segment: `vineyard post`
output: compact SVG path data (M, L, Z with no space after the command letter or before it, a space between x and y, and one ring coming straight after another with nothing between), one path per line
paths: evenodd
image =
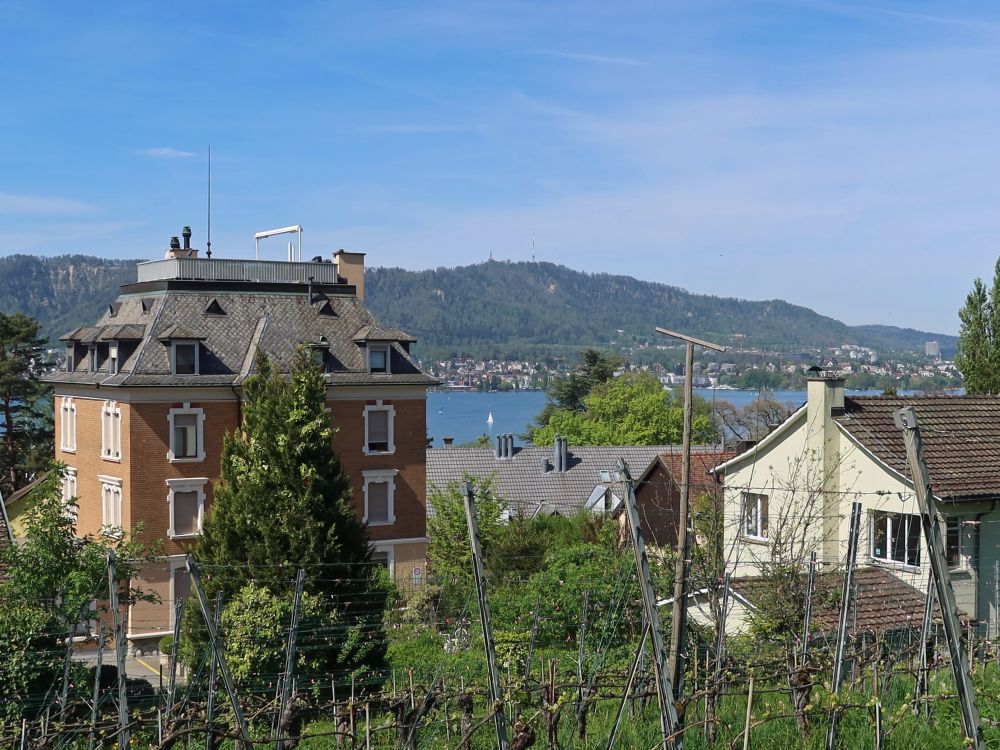
M536 598L533 621L528 648L524 671L524 681L526 685L530 675L533 657L534 647L540 621L540 598Z
M911 476L921 513L922 527L930 560L933 579L951 659L951 664L958 692L966 738L970 739L973 750L983 750L985 745L975 693L963 648L955 598L945 557L941 525L935 499L930 489L930 482L926 466L923 459L921 438L915 410L910 406L894 412L895 425L902 430Z
M227 693L230 699L238 729L243 742L247 746L252 745L246 722L236 691L221 645L218 630L215 625L214 616L210 613L207 599L201 582L199 570L193 556L189 554L187 558L187 568L190 575L191 587L197 598L202 615L207 628L213 657L217 661Z
M282 676L281 691L278 713L275 746L275 750L281 750L282 744L283 724L285 720L285 714L294 689L294 678L296 645L305 575L305 571L300 569L297 574L290 628L286 648L286 658L284 671Z
M850 599L853 588L854 571L856 562L862 505L859 501L853 501L848 543L847 559L840 605L838 633L834 660L831 693L835 696L839 697L843 676L843 664L848 628L848 617L850 609ZM834 750L839 720L839 709L835 706L831 714L826 740L826 750Z
M107 556L110 606L112 610L116 644L119 729L118 747L123 748L129 747L129 726L126 685L126 651L124 627L119 607L118 581L114 551L110 550Z
M88 743L88 750L94 750L94 746L96 741L96 731L100 698L100 685L104 645L104 624L101 623L98 637L94 686L92 697L92 701L90 728Z
M502 693L497 668L490 613L488 602L482 549L475 510L476 506L473 486L471 482L465 482L465 509L471 548L473 569L479 604L489 676L489 685L498 742L501 750L509 750L504 716L502 708Z
M213 657L210 663L208 688L206 704L206 727L205 750L213 750L213 727L216 686L217 665L216 661ZM216 593L215 602L214 617L217 630L221 623L222 601L222 591Z
M166 714L165 724L170 729L176 698L176 681L178 661L178 644L183 616L183 599L178 597L174 603L174 621L173 634L169 659L169 671Z
M577 723L581 730L580 740L585 740L585 716L587 708L587 699L584 675L585 648L588 619L588 613L590 589L584 591L581 626L579 636L579 642L577 666L578 690Z
M637 651L633 659L624 692L620 701L606 746L606 750L611 750L617 737L626 704L631 695L636 676L638 672L648 633L648 625L644 623Z
M914 715L919 715L921 708L921 699L926 695L929 682L929 668L928 651L931 638L931 630L933 622L934 592L934 582L929 577L925 601L919 645L919 657L917 678L915 682L913 710ZM925 718L929 720L930 710L930 705L928 701L923 701Z
M801 658L801 665L805 666L807 659L810 640L811 617L814 591L817 561L817 553L813 551L810 557L810 563L806 595L806 604L804 616Z
M659 615L651 578L636 502L633 480L626 462L621 457L618 461L618 468L625 483L626 493L625 507L638 574L645 615L651 641L657 694L660 708L661 744L666 749L681 750L683 740L679 734L681 728L674 701L674 696L667 665L663 640L659 625ZM675 598L674 607L681 604Z

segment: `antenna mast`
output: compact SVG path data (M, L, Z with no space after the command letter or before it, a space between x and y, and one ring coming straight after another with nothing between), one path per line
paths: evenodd
M209 143L208 150L208 181L207 185L208 189L207 196L207 237L206 256L210 258L212 253L211 248L211 162L211 146Z

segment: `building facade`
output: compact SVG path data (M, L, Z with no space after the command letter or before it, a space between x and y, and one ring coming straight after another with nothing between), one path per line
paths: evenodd
M147 571L141 584L159 593L162 605L137 604L129 614L128 637L135 642L162 636L172 625L173 603L189 590L184 557L196 547L219 475L223 436L240 425L243 382L254 373L258 352L264 352L280 371L288 372L298 347L307 346L325 371L328 410L337 429L332 446L350 477L355 510L367 522L374 547L373 558L386 564L399 581L421 583L425 566L426 472L426 389L436 381L422 373L409 353L412 336L380 325L364 305L364 254L339 251L331 261L283 262L203 257L189 247L187 230L183 249L175 238L165 259L139 264L137 283L126 285L95 324L79 327L60 338L66 346L65 365L48 379L55 388L56 458L68 466L63 494L77 498L77 534L137 533L143 541L164 540L164 562Z

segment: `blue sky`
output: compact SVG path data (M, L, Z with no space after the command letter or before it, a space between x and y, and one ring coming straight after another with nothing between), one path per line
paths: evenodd
M531 257L533 235L537 257L583 270L622 273L713 294L755 299L781 298L854 323L887 323L956 334L958 310L975 276L991 277L1000 246L1000 6L990 3L709 0L642 2L295 2L45 3L0 1L0 227L4 252L87 253L111 257L159 257L171 236L190 223L196 247L205 246L206 146L213 151L213 248L219 258L253 255L253 232L300 222L307 257L345 247L367 252L369 264L421 268ZM264 245L269 257L284 258L282 239Z

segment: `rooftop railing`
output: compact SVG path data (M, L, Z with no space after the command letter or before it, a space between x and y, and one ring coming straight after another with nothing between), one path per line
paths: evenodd
M310 276L316 284L338 284L337 264L331 263L291 262L233 259L185 258L171 258L146 262L138 264L138 282L176 279L218 281L245 281L265 283L308 283Z

